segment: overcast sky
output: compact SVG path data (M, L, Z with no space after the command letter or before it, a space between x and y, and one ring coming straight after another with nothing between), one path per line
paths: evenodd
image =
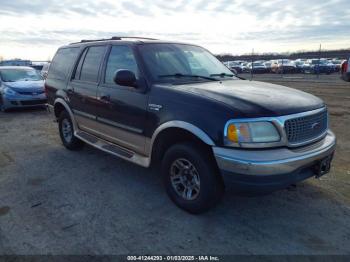
M280 52L302 50L316 50L321 42L324 49L350 48L350 15L349 0L219 0L215 1L203 0L173 0L169 1L153 0L87 0L81 1L67 0L0 0L0 56L7 58L17 57L38 60L51 58L59 46L83 39L108 38L112 36L143 36L169 40L183 41L202 45L217 54L224 53L241 54L251 52L252 48L257 52Z

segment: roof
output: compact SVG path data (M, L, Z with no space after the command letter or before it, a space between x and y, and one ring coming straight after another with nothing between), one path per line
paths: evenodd
M104 39L86 40L82 40L79 42L72 43L68 45L69 46L80 46L86 44L102 43L105 44L116 42L121 43L119 42L126 43L169 43L186 44L174 41L167 41L144 37L113 37L109 39ZM63 46L66 47L68 47L67 46Z
M28 66L0 66L0 69L33 69L32 67Z

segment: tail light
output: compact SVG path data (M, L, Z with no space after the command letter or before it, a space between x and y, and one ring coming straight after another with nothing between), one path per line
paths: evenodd
M348 70L348 62L346 61L344 61L341 66L341 73L346 73Z

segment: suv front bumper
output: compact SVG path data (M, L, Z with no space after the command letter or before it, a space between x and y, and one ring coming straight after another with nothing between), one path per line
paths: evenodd
M335 135L329 130L325 138L313 144L298 148L286 148L264 149L254 150L250 149L213 147L214 154L219 168L225 180L229 180L241 189L264 191L270 191L286 187L291 184L298 182L315 175L314 167L323 159L334 154L336 143Z

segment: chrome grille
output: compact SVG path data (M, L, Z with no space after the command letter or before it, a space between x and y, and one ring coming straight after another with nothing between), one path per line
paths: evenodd
M328 127L328 114L326 110L312 115L311 115L289 119L285 121L285 130L287 138L289 143L293 144L297 144L305 142L311 140L315 139L325 133Z

